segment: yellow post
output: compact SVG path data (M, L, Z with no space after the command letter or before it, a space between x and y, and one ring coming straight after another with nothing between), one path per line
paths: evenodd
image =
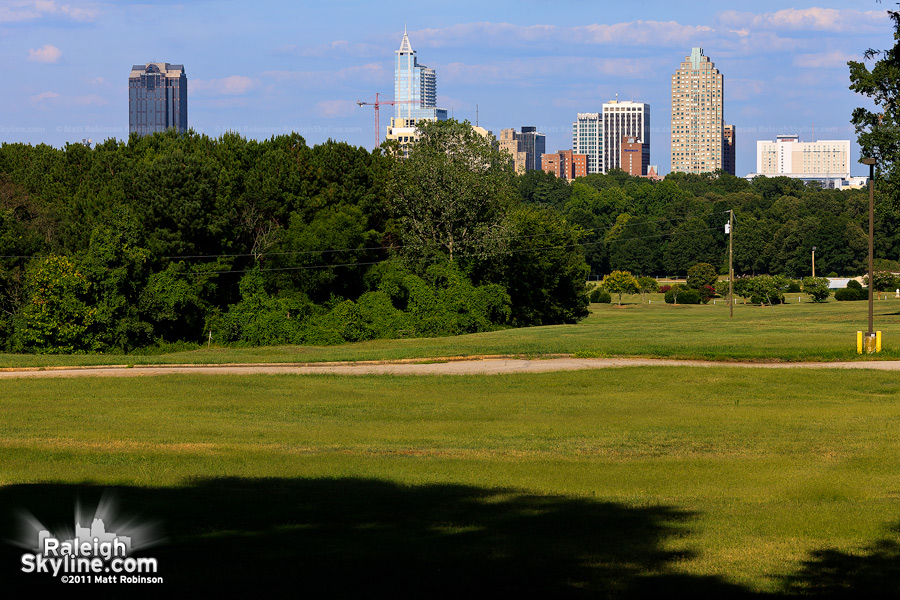
M876 353L881 352L882 346L882 332L880 331L876 331Z
M863 351L863 332L858 330L857 335L857 353L862 355Z

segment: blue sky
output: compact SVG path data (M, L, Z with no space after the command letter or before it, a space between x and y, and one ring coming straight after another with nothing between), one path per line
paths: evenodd
M189 125L213 137L229 130L257 139L298 130L311 146L331 138L371 148L375 142L373 108L356 106L356 100L393 96L393 60L405 23L420 63L436 68L439 104L459 119L475 120L498 135L501 128L537 125L547 136L547 151L571 148L571 124L577 112L600 112L602 103L616 97L651 104L651 163L669 171L670 76L693 46L700 46L725 76L725 119L738 127L737 174L755 171L755 142L782 133L798 133L804 138L856 140L849 122L853 108L871 104L849 91L847 60L860 60L866 48L887 49L895 43L886 10L896 6L871 0L794 3L767 1L726 3L669 1L593 2L576 0L471 2L362 2L198 1L182 3L80 2L61 0L0 0L0 54L4 59L4 84L0 89L0 142L46 143L57 146L83 139L127 138L127 79L132 65L154 61L184 64L189 84ZM853 174L864 174L854 143ZM382 131L393 111L387 105L381 112Z

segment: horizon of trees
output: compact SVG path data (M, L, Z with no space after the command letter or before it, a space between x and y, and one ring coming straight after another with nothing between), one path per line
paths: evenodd
M439 151L411 172L414 161L395 161L387 148L372 152L333 140L310 148L298 133L256 142L231 133L216 138L171 132L121 141L110 139L91 148L75 143L59 149L44 145L3 144L0 148L0 349L20 351L128 351L151 345L205 340L211 330L217 343L327 343L403 335L442 335L506 327L577 321L586 314L583 282L620 270L640 275L684 275L697 262L727 268L726 210L735 210L734 264L736 274L808 275L812 246L816 246L817 273L861 274L867 256L867 192L819 189L788 178L741 179L721 173L698 176L675 173L656 183L619 172L580 178L570 184L538 170L517 176L475 139L453 142L482 157L470 165L494 164L485 180L462 178L457 189L483 188L466 210L451 219L453 193L435 213L418 212L416 195L403 199L396 182L413 182L435 164ZM900 257L900 223L889 202L876 206L876 257L893 260ZM424 238L423 214L433 222L462 224L463 238ZM461 132L454 121L433 135Z

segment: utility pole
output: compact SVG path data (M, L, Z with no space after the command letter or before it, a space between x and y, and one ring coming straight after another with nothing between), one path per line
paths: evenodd
M875 351L875 336L873 320L873 301L874 297L873 264L874 214L874 167L876 163L876 159L872 158L864 158L860 161L870 167L869 188L869 219L868 262L868 328L866 344L866 352L870 353Z
M734 276L733 269L733 210L729 210L729 221L727 225L727 231L729 235L729 292L728 299L730 310L730 317L733 318L733 308L734 304L733 297L733 280Z

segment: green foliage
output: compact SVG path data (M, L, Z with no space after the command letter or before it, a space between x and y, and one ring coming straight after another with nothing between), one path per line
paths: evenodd
M630 272L624 271L614 271L603 278L603 287L613 294L618 294L619 298L618 304L621 304L623 294L630 294L639 292L640 288L638 281Z
M784 302L784 293L790 285L790 280L781 275L769 276L771 275L761 275L748 279L741 287L743 297L749 297L751 302L755 304L780 304Z
M508 242L508 252L504 255L479 262L475 280L502 285L510 296L512 308L510 324L520 326L575 323L588 315L585 286L589 270L579 243L583 231L573 226L552 210L535 206L521 206L511 211L509 216L510 230L516 235Z
M596 286L590 293L589 296L590 302L595 303L611 303L611 294L607 290L600 286Z
M849 287L835 290L834 296L837 301L849 301L868 300L868 291L860 288L856 288L848 286Z
M698 289L704 286L714 286L719 278L715 268L711 264L705 263L698 263L688 269L687 276L687 284L689 288Z
M16 347L22 350L39 353L72 353L96 351L101 347L92 332L98 312L88 304L91 285L87 278L68 257L51 255L34 261L28 267L25 284L28 302L22 309L16 320Z
M479 135L467 121L462 123L452 120L420 123L420 138L411 148L408 157L394 162L388 190L389 209L396 220L395 233L401 242L401 254L412 259L432 259L436 256L446 256L450 261L461 259L466 263L471 257L492 254L505 247L509 229L506 217L515 197L514 174L508 155L494 148L490 140Z
M811 296L814 302L825 302L831 293L828 279L820 277L816 278L812 277L807 277L803 279L802 286L802 291L808 295Z
M852 61L847 62L850 72L851 90L869 98L877 106L875 110L860 107L853 111L851 122L854 126L861 151L861 156L874 158L876 162L876 180L889 192L881 197L890 202L896 202L897 192L900 187L900 162L896 161L900 153L900 106L897 101L900 97L900 12L888 10L888 14L893 23L895 45L891 49L882 51L870 49L865 52L866 60L879 57L870 71L864 62Z
M863 286L860 282L854 279L850 279L847 283L846 287L850 289L859 290L861 290Z
M698 290L688 287L682 286L681 284L677 284L667 291L664 297L666 303L673 304L700 304L702 300L701 294Z
M880 292L888 291L892 291L900 287L900 279L891 272L889 271L874 271L873 276L874 284L873 289ZM869 286L868 277L868 273L863 278L865 285Z
M637 281L640 293L642 297L643 302L646 298L646 294L655 293L659 291L659 285L656 279L652 277L645 276L637 278Z

